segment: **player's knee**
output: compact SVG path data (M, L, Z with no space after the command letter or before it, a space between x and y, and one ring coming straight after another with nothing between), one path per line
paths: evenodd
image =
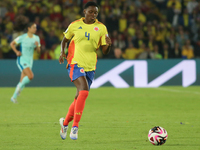
M88 86L83 88L82 89L82 90L89 91L89 87Z
M78 90L79 92L77 94L82 90L90 91L89 90L89 88L87 84L82 84L79 88L78 86Z
M31 81L34 77L34 74L33 74L29 76L29 78Z

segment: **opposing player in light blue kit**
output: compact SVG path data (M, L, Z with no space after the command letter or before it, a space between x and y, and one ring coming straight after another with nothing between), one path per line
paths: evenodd
M35 35L37 28L35 27L37 27L35 23L28 23L27 26L27 33L22 34L12 41L10 45L14 52L16 53L17 57L17 65L19 69L21 72L21 76L20 81L17 85L14 93L12 97L11 96L11 100L13 103L17 103L17 97L22 90L25 86L27 84L33 79L34 75L32 71L33 61L33 56L34 50L38 50L36 51L40 52L40 40L39 36ZM16 45L17 45L20 44L20 49L18 50L16 49Z

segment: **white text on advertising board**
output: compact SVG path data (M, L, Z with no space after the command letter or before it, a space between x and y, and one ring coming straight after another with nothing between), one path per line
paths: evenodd
M134 79L133 78L134 84L133 82L134 87L145 87L143 88L150 87L158 87L162 85L169 80L178 74L182 72L182 86L185 87L189 86L195 82L196 80L196 62L193 60L184 60L174 66L156 78L152 81L148 82L148 66L147 61L143 60L144 61L127 60L118 65L107 72L96 79L94 81L91 87L92 88L97 88L103 85L107 82L110 82L114 87L119 88L127 88L131 86L119 75L131 67L135 68L133 69Z

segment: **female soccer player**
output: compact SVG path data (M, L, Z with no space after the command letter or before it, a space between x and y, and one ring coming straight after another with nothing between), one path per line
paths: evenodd
M70 138L74 140L78 139L78 132L79 122L81 118L85 104L85 102L88 96L89 90L93 80L96 67L97 58L96 51L101 45L103 54L107 54L110 50L111 40L108 36L106 26L99 22L96 18L98 14L98 5L93 2L87 2L84 7L84 13L85 17L75 21L71 23L67 29L64 33L64 37L61 43L61 52L59 60L60 63L63 63L65 57L68 63L67 66L69 76L76 87L77 88L77 92L74 100L70 106L67 114L65 118L60 118L59 122L61 126L60 135L63 140L66 138L68 126L69 122L74 119L73 124L71 129ZM67 58L66 58L65 51L66 45L71 39L68 49L68 54Z
M27 33L25 33L19 36L10 43L10 45L13 51L16 53L17 57L17 65L19 69L21 72L21 76L20 81L17 85L14 93L12 97L11 96L11 100L13 103L17 103L17 95L19 95L19 94L25 86L27 84L32 80L34 76L32 70L33 60L33 56L34 50L38 50L36 51L40 52L40 40L39 36L35 35L37 29L35 23L27 23ZM19 31L20 29L21 31L21 27L24 27L25 24L22 25L26 18L23 16L21 16L16 19L16 25ZM20 50L17 50L16 47L17 44L20 44Z

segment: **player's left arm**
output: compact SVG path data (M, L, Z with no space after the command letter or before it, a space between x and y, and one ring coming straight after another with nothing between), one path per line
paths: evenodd
M101 48L102 46L102 51L104 55L109 53L110 52L111 44L112 44L111 39L107 36L105 36L106 45L102 45Z
M111 46L112 43L110 38L109 38L106 26L104 26L102 31L101 44L102 51L104 55L109 53Z
M40 42L40 40L39 37L37 41L35 41L36 48L35 49L39 54L41 50L40 45L41 47Z

